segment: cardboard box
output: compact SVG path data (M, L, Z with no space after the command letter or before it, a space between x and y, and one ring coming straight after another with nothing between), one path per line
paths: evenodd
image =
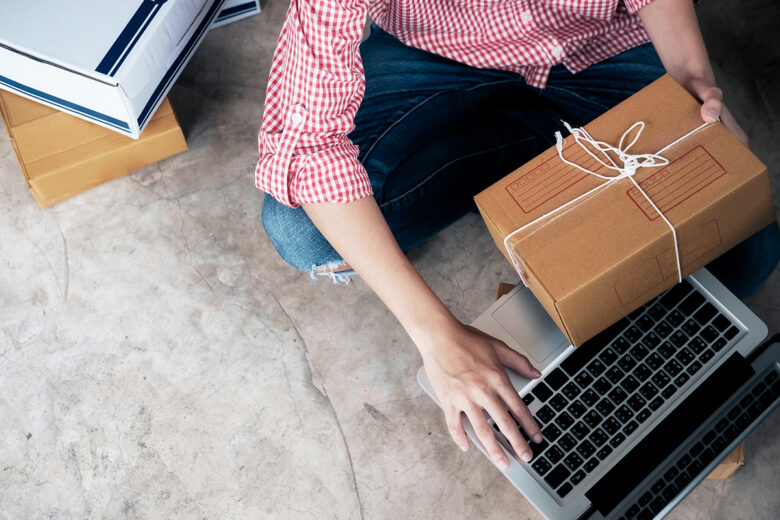
M135 140L0 89L0 111L29 188L40 205L46 207L105 182L188 149L185 140L167 97L150 121L140 138Z
M572 344L579 345L679 281L672 230L628 179L624 177L511 238L509 246L517 260L519 274ZM709 125L663 153L671 163L664 167L640 168L634 178L676 228L683 275L688 275L776 219L766 167L720 123ZM498 248L512 261L504 245L504 237L606 181L562 162L554 146L476 196L476 203ZM635 122L644 121L646 126L629 153L655 153L701 124L700 105L667 74L584 127L595 139L617 145L623 133ZM567 135L563 151L565 158L591 169L600 166Z
M0 17L0 87L134 138L138 137L199 44L222 7L224 0L103 0L99 2L88 0L61 1L57 0L37 0L33 2L5 2Z
M732 475L740 466L744 465L744 441L716 467L707 477L707 479L725 479ZM503 282L499 284L497 292L496 300L507 294L516 286L512 284Z
M240 0L226 0L220 12L211 27L213 29L253 15L261 12L261 8L259 0L250 1Z

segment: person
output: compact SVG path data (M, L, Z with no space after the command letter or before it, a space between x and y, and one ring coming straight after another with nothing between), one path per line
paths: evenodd
M259 142L260 157L256 172L257 187L266 192L262 209L263 226L281 257L294 267L341 281L358 273L398 319L420 351L428 377L442 405L449 432L463 451L469 449L461 418L466 416L497 466L509 464L482 412L490 414L522 459L531 459L531 450L512 419L513 415L533 442L541 440L541 430L509 382L504 365L532 378L541 375L526 359L501 342L457 320L413 268L404 253L474 209L473 196L550 146L562 120L580 127L667 72L702 102L701 115L704 121L720 120L746 145L747 137L721 100L691 0L292 0L280 35L272 63ZM777 224L770 226L710 266L742 297L759 286L774 268L780 255ZM367 13L373 21L369 37L360 44Z

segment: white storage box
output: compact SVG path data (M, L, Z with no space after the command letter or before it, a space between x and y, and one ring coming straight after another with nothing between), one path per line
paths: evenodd
M197 47L223 6L223 0L72 0L37 0L31 1L4 2L0 19L0 87L132 137L137 138Z
M219 14L213 24L211 28L219 27L261 12L261 8L259 0L250 1L242 0L226 0Z

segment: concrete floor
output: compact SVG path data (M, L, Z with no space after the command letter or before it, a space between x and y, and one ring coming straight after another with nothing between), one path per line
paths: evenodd
M345 288L310 279L278 258L260 226L261 193L253 187L256 139L270 60L287 3L270 0L262 14L210 33L171 93L191 150L42 211L28 192L7 138L0 139L0 518L226 518L393 518L541 518L478 452L461 453L449 438L441 415L413 380L421 359L397 322L360 279ZM779 101L780 70L774 38L780 8L770 0L746 2L704 2L698 9L727 101L752 138L753 148L772 170L776 201L780 202ZM493 300L498 282L518 280L473 214L409 254L427 281L462 320L471 320ZM776 413L747 441L746 464L730 480L704 483L669 516L678 519L774 519L780 515L780 417ZM780 330L780 271L776 271L765 287L747 303L775 330Z

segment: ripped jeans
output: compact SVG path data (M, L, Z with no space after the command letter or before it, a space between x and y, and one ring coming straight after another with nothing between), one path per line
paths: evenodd
M405 45L373 24L371 34L360 46L366 77L366 90L350 138L359 148L359 159L367 170L377 203L402 250L407 251L475 209L473 196L554 144L554 132L562 129L561 119L580 127L666 73L651 44L640 45L573 75L560 64L552 69L545 90L528 86L520 75L512 72L475 68ZM314 279L316 267L341 265L342 259L300 208L291 209L266 194L262 210L263 227L282 258L295 268L310 272ZM711 264L711 270L742 298L753 292L769 276L780 258L780 231L775 223ZM334 274L323 273L338 282L345 282L353 271Z

